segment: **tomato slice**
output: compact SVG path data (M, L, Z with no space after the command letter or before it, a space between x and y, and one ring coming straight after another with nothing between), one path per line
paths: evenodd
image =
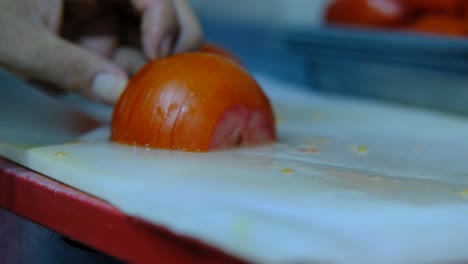
M326 21L330 23L337 24L361 26L382 27L394 27L400 24L403 20L406 13L406 10L402 4L397 0L334 0L328 7L326 11Z
M460 18L454 16L439 14L434 15L425 15L419 18L412 23L407 27L408 30L413 31L424 33L442 35L456 37L460 37L465 36L467 32L465 22Z
M168 58L153 60L146 65L133 77L128 86L115 106L112 119L111 140L116 142L153 148L173 149L191 151L205 151L242 146L264 144L276 141L275 121L272 107L268 98L258 84L242 67L230 60L220 56L202 52L194 52L172 56Z

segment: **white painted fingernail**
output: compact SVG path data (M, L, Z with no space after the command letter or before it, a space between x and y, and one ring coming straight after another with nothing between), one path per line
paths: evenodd
M96 76L92 84L92 90L95 96L97 96L99 99L109 103L114 103L117 101L127 85L128 81L126 78L114 74L108 73L101 73Z
M172 37L166 37L161 43L160 45L159 54L160 57L165 57L170 55L172 48L173 40L172 42Z

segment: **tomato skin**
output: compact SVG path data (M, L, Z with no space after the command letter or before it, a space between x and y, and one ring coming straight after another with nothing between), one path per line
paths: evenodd
M273 110L267 97L257 83L242 67L228 59L216 55L200 52L175 55L168 58L153 60L143 67L133 78L115 106L112 119L111 140L116 142L153 148L173 149L191 151L205 151L222 148L233 147L241 143L248 145L268 143L276 140L275 124ZM242 109L248 113L259 113L262 119L257 128L265 132L262 137L250 142L246 139L240 139L246 142L231 141L227 145L222 142L213 143L214 137L219 142L219 132L227 130L219 127L227 113L236 109ZM248 127L249 117L245 115L245 119L234 120L234 126L239 125L246 135L252 128Z
M232 60L237 63L241 64L240 59L232 53L226 49L216 44L209 42L203 42L199 49L200 52L205 52L218 55Z
M465 22L461 19L457 17L448 15L441 15L425 15L417 19L406 27L407 30L412 31L423 33L442 35L456 37L460 37L465 36L467 32Z
M414 11L432 12L443 13L457 13L465 0L399 0L402 4L406 6L409 10Z
M328 7L326 11L326 21L333 24L351 25L358 26L385 27L394 27L399 25L403 20L407 11L400 2L396 0L334 0Z
M329 7L326 14L326 19L329 23L340 24L351 26L366 26L376 28L388 28L426 34L433 34L457 37L465 36L468 32L468 0L335 0Z

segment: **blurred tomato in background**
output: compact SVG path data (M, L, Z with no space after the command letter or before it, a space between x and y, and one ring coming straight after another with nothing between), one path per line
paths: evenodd
M407 32L442 35L454 37L464 37L468 35L468 0L333 0L329 5L326 11L325 19L327 23L335 25L354 27L358 26L362 27L388 29L395 29Z
M401 23L405 15L406 11L398 1L394 0L336 0L331 3L326 13L326 18L328 22L340 24L383 27L394 27Z

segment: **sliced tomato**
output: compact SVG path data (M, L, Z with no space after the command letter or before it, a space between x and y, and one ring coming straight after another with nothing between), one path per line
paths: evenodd
M438 14L436 15L425 15L417 19L408 26L407 27L408 30L417 32L433 34L449 36L460 37L465 36L467 32L466 28L465 23L462 19L454 16Z
M269 100L257 82L238 64L217 55L201 52L194 52L152 61L145 66L133 77L128 86L115 106L112 121L111 140L121 143L130 144L154 148L172 149L192 151L203 151L249 145L267 144L276 140L275 124L273 110Z
M329 23L360 26L383 27L393 27L399 25L402 21L406 13L406 9L404 7L398 0L334 0L328 7L326 11L326 19Z

